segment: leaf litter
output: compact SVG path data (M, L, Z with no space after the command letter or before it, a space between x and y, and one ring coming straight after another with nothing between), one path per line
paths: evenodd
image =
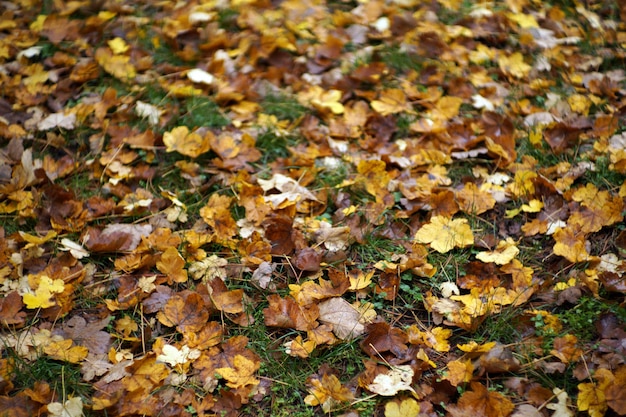
M626 163L624 140L625 3L504 1L472 4L456 1L287 2L272 4L262 1L223 2L8 1L0 19L0 279L0 409L12 416L145 415L288 415L519 416L626 415L625 312L623 305L626 238L623 228ZM298 380L286 383L285 363L298 364Z

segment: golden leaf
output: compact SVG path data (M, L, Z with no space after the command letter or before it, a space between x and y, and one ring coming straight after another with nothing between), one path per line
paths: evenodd
M189 133L189 129L185 126L179 126L169 132L165 132L163 136L163 143L165 144L167 152L176 152L190 157L195 158L207 152L211 149L209 138L207 136L203 137L194 132Z
M383 116L407 111L411 111L411 107L407 102L405 93L399 89L390 89L382 92L380 96L379 100L372 100L370 104L372 108Z
M233 359L233 368L229 367L217 368L215 371L227 381L227 386L233 388L240 388L249 385L257 385L260 381L254 377L255 372L259 369L260 365L261 364L249 359L242 355L236 354Z
M442 216L435 216L431 218L430 223L425 225L416 232L415 239L418 243L429 243L433 249L441 253L445 253L456 247L462 248L474 244L474 237L466 219L449 219Z
M397 401L389 401L385 406L384 417L417 417L420 411L420 407L416 400L411 398L407 398L399 402Z

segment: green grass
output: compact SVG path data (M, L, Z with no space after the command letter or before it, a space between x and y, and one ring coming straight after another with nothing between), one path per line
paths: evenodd
M380 50L374 58L380 60L387 66L401 73L411 70L419 71L424 66L424 59L417 54L405 51L398 46L387 46Z
M306 339L306 334L291 330L272 328L267 327L264 323L263 309L266 305L262 304L254 307L254 311L248 312L254 317L255 321L251 326L235 328L231 335L243 335L249 338L249 347L261 357L260 378L268 378L272 383L270 394L260 402L252 402L247 411L263 417L287 416L319 416L319 407L312 407L305 404L303 399L309 394L306 382L307 378L318 371L322 365L328 365L332 369L337 370L340 375L348 375L352 376L363 370L361 351L358 340L344 341L330 347L317 347L308 359L292 357L285 352L284 343L294 339L299 333ZM371 408L372 404L366 401L357 406L363 409ZM342 382L347 382L345 378L341 377Z
M406 252L405 248L395 241L378 236L375 231L364 234L364 243L356 243L351 246L351 251L352 259L364 267L381 261L385 261L392 262L391 257L395 254L401 254Z
M49 384L51 391L56 393L57 399L69 396L80 396L84 400L89 398L93 391L92 385L83 381L80 371L80 366L64 362L51 359L45 356L40 356L32 361L28 361L20 357L16 352L11 349L5 349L4 354L14 363L14 379L13 377L14 390L18 391L22 391L26 389L32 389L37 382L45 382Z
M230 120L223 113L219 106L214 101L207 97L201 96L195 96L187 99L184 105L185 111L181 113L181 118L178 120L177 125L183 125L190 128L200 127L219 128L227 126L230 122Z
M302 105L293 97L283 94L269 94L263 98L260 104L263 113L275 116L279 120L285 120L294 121L299 119L309 111L306 107Z
M256 146L262 153L262 158L255 164L265 165L279 158L287 158L290 154L289 147L295 145L300 140L299 137L291 135L282 135L272 130L268 130L262 133L257 137Z

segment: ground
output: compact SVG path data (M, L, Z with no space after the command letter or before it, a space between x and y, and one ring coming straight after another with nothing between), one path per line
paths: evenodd
M0 40L0 416L424 416L549 417L626 415L625 207L626 187L626 2L513 0L482 2L452 0L326 1L117 1L21 0L1 3Z

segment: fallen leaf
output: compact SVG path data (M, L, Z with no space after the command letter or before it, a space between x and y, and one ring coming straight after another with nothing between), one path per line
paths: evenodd
M420 412L420 407L418 403L414 399L410 398L406 398L399 402L394 400L390 401L385 404L385 408L384 417L417 417Z
M441 216L435 216L431 218L430 223L423 226L418 230L415 236L415 240L419 243L429 243L432 248L441 253L445 253L456 247L465 247L474 244L474 238L466 219L456 219L452 220Z
M410 391L414 392L414 389L411 387L414 373L413 369L408 365L393 366L387 373L378 374L374 379L372 383L367 386L367 389L373 393L385 396L392 396L401 391Z
M224 378L227 382L227 386L234 388L240 388L249 385L255 385L259 384L259 380L254 377L254 375L259 368L260 364L249 359L242 355L236 355L233 359L233 367L217 368L216 372Z
M323 323L331 325L334 333L338 338L343 340L356 338L363 333L365 329L364 325L360 322L361 314L349 303L344 299L340 297L335 297L323 301L318 304L319 312L319 321Z

